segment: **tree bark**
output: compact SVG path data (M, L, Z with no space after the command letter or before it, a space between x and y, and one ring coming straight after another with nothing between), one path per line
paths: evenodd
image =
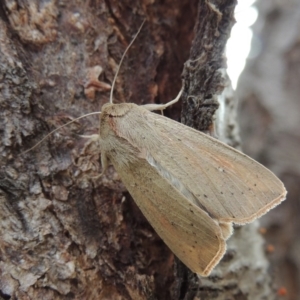
M1 193L0 290L3 299L198 299L271 299L267 263L262 250L262 240L255 225L239 228L230 240L227 253L210 278L199 279L178 261L153 230L135 204L112 167L97 181L91 179L101 172L99 157L84 155L90 144L80 136L99 132L98 117L85 118L54 134L37 148L26 154L20 153L32 146L53 129L83 114L100 110L102 105L108 102L110 85L123 52L145 17L147 21L124 62L115 89L115 102L133 102L138 104L167 102L177 94L181 87L180 75L183 69L184 86L182 122L204 131L212 131L213 116L220 102L224 109L218 113L214 126L221 139L235 146L239 145L235 115L235 102L226 73L223 52L233 21L234 0L203 1L108 1L51 1L40 3L36 1L2 1L0 12L1 124L1 160L0 189ZM180 102L166 111L166 116L180 120Z

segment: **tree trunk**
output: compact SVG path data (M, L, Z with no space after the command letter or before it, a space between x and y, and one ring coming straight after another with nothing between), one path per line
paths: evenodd
M300 8L299 1L288 0L283 2L272 0L259 0L257 5L259 12L259 17L253 28L254 34L252 45L252 50L245 69L239 81L238 94L241 102L239 113L244 151L261 162L280 176L285 185L288 192L287 200L280 206L263 217L261 223L267 230L265 235L267 242L268 256L271 262L271 269L274 285L278 290L279 295L286 295L285 299L293 300L300 299L300 280L299 237L300 225L299 218L300 212L299 208L300 192L300 165L299 160L300 138L299 132L300 124L300 87L299 83L300 71L300 45L299 38Z
M235 101L226 75L223 57L224 49L233 21L234 0L220 0L212 2L202 0L160 1L49 1L41 3L33 1L7 1L2 2L0 11L1 125L1 167L0 180L1 230L0 291L3 299L197 299L272 299L267 271L268 264L264 256L261 237L255 224L238 228L229 242L227 254L209 278L198 278L178 261L153 230L135 204L112 167L96 181L92 178L101 172L99 157L85 155L89 142L80 136L97 133L99 129L98 117L89 117L57 132L36 148L25 154L20 153L31 147L53 129L83 114L100 110L102 105L108 102L110 85L123 52L146 17L147 21L124 61L115 89L115 102L133 102L138 104L167 102L177 94L181 87L182 65L185 84L182 117L184 123L204 131L212 130L214 113L220 102L224 109L218 113L214 127L221 139L235 146L239 145L235 120ZM166 111L166 116L180 120L180 102Z

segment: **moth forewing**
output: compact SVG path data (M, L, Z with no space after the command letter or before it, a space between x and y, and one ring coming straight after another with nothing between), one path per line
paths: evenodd
M145 160L138 158L134 164L128 169L122 167L115 161L113 162L125 185L145 216L156 231L174 253L193 271L204 276L208 275L214 266L219 262L225 251L225 242L218 224L213 220L203 211L183 197L167 180L163 179L157 171L148 164Z
M282 183L274 174L258 163L240 152L204 134L184 125L159 115L155 114L136 104L106 104L102 110L100 132L101 154L112 163L119 174L124 184L146 217L157 232L175 254L193 271L203 276L207 276L222 257L225 251L225 240L232 234L232 227L231 222L242 224L254 220L285 199L286 192Z
M135 106L124 115L115 126L119 135L135 147L147 153L148 162L158 169L162 177L168 177L184 194L189 200L204 210L220 222L232 222L243 224L252 221L262 215L285 199L286 191L281 181L270 171L260 164L244 154L211 137L182 124L148 111L141 107ZM127 134L130 130L134 128L131 133Z

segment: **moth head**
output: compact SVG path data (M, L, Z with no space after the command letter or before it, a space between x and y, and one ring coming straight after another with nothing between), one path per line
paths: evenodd
M111 130L115 130L117 119L125 115L136 105L132 103L127 103L115 104L107 103L102 106L102 109L100 119L100 135L102 139L103 139L109 135L110 135Z
M101 119L109 117L119 117L124 116L127 112L131 110L134 105L135 104L129 103L125 103L117 104L107 103L102 106L101 117Z

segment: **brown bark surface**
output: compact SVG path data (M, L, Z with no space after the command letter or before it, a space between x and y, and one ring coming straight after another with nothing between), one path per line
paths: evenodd
M278 290L278 297L286 295L283 299L295 300L300 298L300 242L299 235L300 229L299 214L300 188L299 184L300 180L300 137L299 133L300 123L300 87L299 83L300 73L300 37L299 33L300 19L300 10L299 1L290 0L286 1L260 0L257 4L259 12L259 17L253 28L254 32L254 38L252 44L252 50L245 69L239 81L238 95L240 99L239 120L244 151L261 162L276 173L283 181L288 192L286 201L261 219L261 225L267 228L265 236L267 241L268 258L271 262L271 271L273 284Z
M124 62L115 89L115 102L133 102L138 104L167 102L177 94L181 86L181 72L185 80L182 119L188 125L207 131L212 127L212 117L221 100L225 108L220 122L220 112L217 117L215 126L221 139L237 146L239 141L235 121L235 101L225 71L223 52L233 21L234 1L113 1L2 1L0 8L0 39L1 135L0 152L1 156L0 191L0 295L5 299L194 299L272 299L267 271L267 265L262 248L262 240L255 225L239 228L229 242L228 251L222 262L210 278L199 279L177 260L156 234L140 212L112 167L98 180L92 180L102 170L98 157L86 155L89 144L83 136L98 132L99 122L96 116L81 120L57 132L37 148L21 156L21 152L31 147L53 129L83 114L100 110L102 105L108 101L110 85L123 52L145 18L147 22ZM166 115L179 121L181 108L179 103L166 111Z

